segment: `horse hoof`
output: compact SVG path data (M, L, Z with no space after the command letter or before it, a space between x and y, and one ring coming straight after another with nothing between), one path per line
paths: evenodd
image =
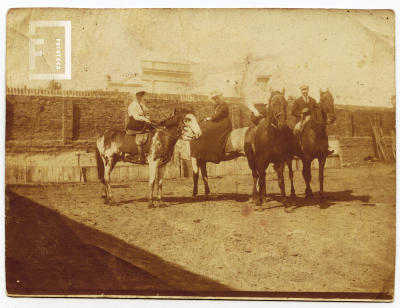
M164 202L160 201L159 204L159 208L164 208L165 206Z
M285 212L288 213L289 213L293 212L294 208L293 206L286 206L285 208Z
M113 199L110 200L110 205L112 206L116 206L117 204L115 200Z
M189 197L194 200L196 199L196 195L193 195L193 194Z
M154 203L152 202L148 204L148 208L151 209L155 208Z
M103 199L107 198L107 195L105 194L101 196Z
M263 197L263 200L262 201L266 203L271 202L269 201L273 201L273 198L269 197Z
M310 198L314 197L314 194L312 193L306 193L306 197L305 195L306 198Z
M296 198L296 194L294 193L293 193L289 196L292 198Z
M104 204L109 204L109 201L106 197L104 200Z

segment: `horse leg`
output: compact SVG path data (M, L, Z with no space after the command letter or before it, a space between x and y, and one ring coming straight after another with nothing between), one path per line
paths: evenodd
M199 163L199 165L202 175L203 180L205 187L205 199L207 199L210 192L210 190L208 182L208 178L207 174L206 163L205 161L201 161L201 163Z
M166 165L163 166L158 168L158 172L157 187L157 198L159 203L159 207L162 208L166 207L165 206L164 202L162 200L162 193L163 179L166 168Z
M102 180L103 185L102 190L102 198L107 199L107 192L105 180Z
M292 166L292 158L290 158L287 160L287 164L289 171L289 175L291 183L291 193L290 197L294 198L296 197L294 185L294 174Z
M255 204L257 203L258 195L257 184L259 176L258 177L257 166L255 160L252 160L248 159L248 164L252 172L253 182L252 198L251 199L253 204Z
M285 188L284 177L284 170L286 162L282 162L277 168L278 182L281 191L282 199L282 203L284 204L285 208L285 212L289 213L293 211L294 207L290 204L287 201ZM292 178L293 176L293 170L292 172ZM290 167L289 171L290 173L290 169L291 169ZM292 188L293 190L293 185Z
M149 209L154 208L155 208L153 201L153 191L156 178L158 171L157 161L151 160L149 163L149 169L150 167L149 174L149 200L148 207Z
M324 170L325 163L326 161L326 157L322 157L324 158L318 158L319 162L319 176L320 188L320 192L319 192L321 200L327 199L326 198L323 189Z
M110 184L111 173L114 167L117 162L117 158L113 157L115 156L113 155L107 158L105 162L105 173L104 178L106 189L107 198L110 203L111 206L115 206L116 204L115 199L114 201L113 195L111 191L111 182Z
M259 178L258 173L256 169L252 169L253 183L252 200L253 204L255 204L257 203L258 195L257 185L258 179Z
M267 166L262 165L258 165L258 169L257 167L259 177L258 181L259 189L259 196L256 200L256 206L261 206L263 196L266 195L266 170L268 166L268 164L265 165Z
M312 197L313 195L312 190L310 186L311 178L311 161L309 160L303 160L303 168L302 172L306 185L306 189L305 191L306 197Z
M198 188L199 170L198 163L196 158L191 158L193 173L193 177L194 183L193 192L191 197L194 198L198 193Z

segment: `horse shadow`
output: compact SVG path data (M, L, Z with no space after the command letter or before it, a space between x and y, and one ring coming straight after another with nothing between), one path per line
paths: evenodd
M294 198L290 197L287 198L287 201L292 205L294 210L301 208L308 207L318 207L322 210L328 209L330 207L345 202L351 202L358 201L362 203L368 203L371 197L370 195L353 195L353 190L346 190L342 191L330 192L325 192L325 198L320 198L318 192L315 192L313 197L307 197L303 194L298 195ZM282 198L280 194L268 194L267 197L270 197L274 203L278 203L278 204L270 206L262 209L264 210L270 210L275 208L284 207L282 202Z
M233 193L228 193L226 194L211 194L206 197L202 196L191 197L177 196L163 196L162 200L165 204L164 208L177 205L182 205L192 203L190 204L201 202L211 202L228 201L243 202L247 202L252 195L247 194ZM129 204L137 202L148 202L148 197L143 197L141 198L121 201L117 203L118 205ZM153 198L153 201L157 201L156 198Z

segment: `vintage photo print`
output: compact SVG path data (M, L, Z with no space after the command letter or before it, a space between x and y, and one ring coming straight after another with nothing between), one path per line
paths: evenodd
M87 297L351 301L394 301L396 233L396 149L395 14L392 10L317 9L128 9L16 8L8 10L6 24L5 235L6 292L9 297Z

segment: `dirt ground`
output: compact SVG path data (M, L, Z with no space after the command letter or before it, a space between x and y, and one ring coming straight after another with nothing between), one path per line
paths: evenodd
M144 182L121 182L113 184L113 192L118 205L113 207L103 202L100 183L37 185L11 185L7 186L6 225L6 265L7 291L12 294L58 294L177 295L203 296L218 291L224 292L249 291L240 295L249 296L258 292L343 292L370 293L372 298L393 294L395 253L395 198L396 184L395 165L381 164L325 170L325 189L328 199L322 203L318 197L305 200L304 195L305 185L300 172L295 172L296 198L292 200L298 207L291 213L285 212L278 195L279 190L275 174L267 174L267 191L275 200L265 204L259 212L249 201L252 184L251 176L231 176L210 179L211 196L208 201L199 196L195 201L189 198L192 190L192 179L184 178L164 181L164 198L167 208L147 209L148 184ZM313 170L312 189L318 191L318 170ZM286 189L289 194L288 176L286 172ZM201 184L199 190L202 195L205 187Z

